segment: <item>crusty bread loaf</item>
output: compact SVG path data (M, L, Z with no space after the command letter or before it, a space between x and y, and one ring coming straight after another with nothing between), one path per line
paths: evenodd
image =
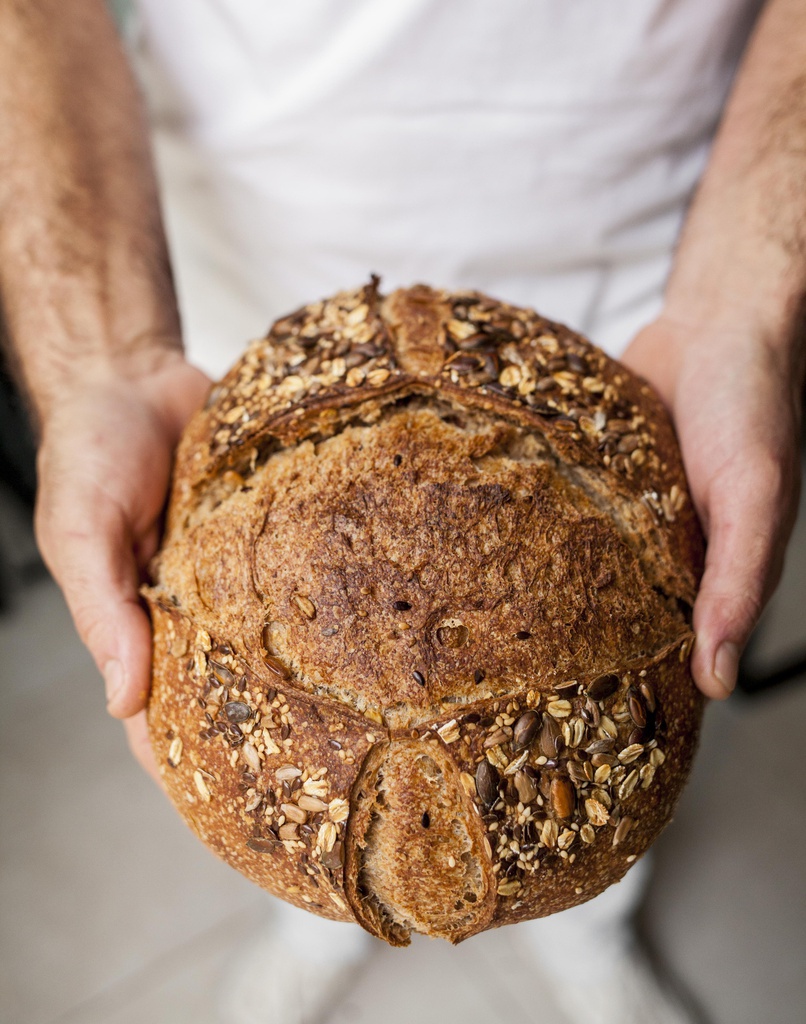
M266 890L328 918L355 921L392 944L407 944L412 930L457 942L490 927L545 915L589 899L621 877L670 819L693 757L703 703L690 676L691 611L702 568L703 544L669 417L649 386L566 327L474 292L448 293L420 285L382 297L375 278L365 287L302 308L251 345L188 427L178 452L164 543L146 593L154 625L154 676L148 723L167 791L191 827L214 851Z

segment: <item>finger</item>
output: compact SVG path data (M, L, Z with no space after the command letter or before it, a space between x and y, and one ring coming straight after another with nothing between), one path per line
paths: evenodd
M128 717L145 706L150 681L151 635L149 620L139 602L138 591L139 576L126 521L120 509L100 491L69 477L54 488L42 487L37 508L37 535L44 559L64 594L80 637L89 649L104 679L109 712L116 717Z
M147 531L140 542L135 546L134 553L134 557L142 578L147 580L147 569L151 560L157 552L160 544L162 532L162 522L158 522Z
M145 711L142 711L125 720L123 724L125 728L130 749L135 758L141 766L154 780L162 789L163 785L150 740Z
M692 658L692 670L697 685L706 696L715 699L725 699L735 688L741 654L781 573L786 542L792 525L792 483L780 462L768 455L756 454L746 458L739 468L728 466L710 485L707 504L708 545L705 571L694 608L693 625L697 638Z

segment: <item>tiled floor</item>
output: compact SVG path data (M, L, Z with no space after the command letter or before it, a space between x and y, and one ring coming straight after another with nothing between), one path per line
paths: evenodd
M74 634L58 590L44 578L19 589L12 612L0 617L0 675L3 700L0 727L0 909L0 1022L8 1024L214 1024L220 980L233 953L270 914L271 901L204 850L127 755L120 726L105 716L96 672ZM676 820L658 845L657 868L645 915L648 930L667 962L696 995L715 1024L801 1024L806 1018L806 791L802 779L806 708L806 687L794 685L753 700L739 698L709 710L700 757ZM328 1024L399 1024L415 1020L430 1024L480 1024L515 1019L534 1024L560 1024L561 1016L542 991L533 969L518 956L512 929L497 930L457 947L422 939L404 951L383 948L372 958L347 999L335 1008ZM806 637L806 517L802 517L786 580L762 634L767 657Z

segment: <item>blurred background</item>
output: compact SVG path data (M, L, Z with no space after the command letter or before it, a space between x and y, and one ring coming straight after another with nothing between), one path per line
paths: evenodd
M7 366L0 368L0 732L0 1022L13 1024L214 1024L220 981L271 912L272 901L205 850L129 756L121 726L105 714L101 680L75 633L61 595L39 560L31 531L35 489L34 442ZM726 704L709 706L699 758L675 820L657 845L653 880L640 924L657 955L696 999L710 1024L801 1024L806 1018L806 790L800 776L806 743L806 503L803 499L784 579L765 615L746 659L741 690ZM385 1024L408 1022L482 1024L511 1017L537 1024L563 1024L561 1011L548 1002L534 969L519 950L517 926L477 937L456 948L422 937L406 950L380 949L329 1018L330 1024L375 1024L381 1007ZM125 0L112 6L124 16Z

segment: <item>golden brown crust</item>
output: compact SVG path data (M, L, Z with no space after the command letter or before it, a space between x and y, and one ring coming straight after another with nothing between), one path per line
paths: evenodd
M347 850L346 881L348 899L362 925L395 944L406 944L411 930L458 942L489 927L495 908L496 877L484 847L484 824L474 812L455 761L439 740L429 734L424 737L415 732L378 745L365 766L360 785L356 789Z
M328 917L354 919L392 943L404 943L412 926L457 941L490 926L552 912L588 898L618 878L667 823L692 757L702 707L688 672L689 614L701 572L703 545L669 418L651 389L585 340L562 326L473 292L450 294L419 286L382 298L373 282L285 317L248 349L190 425L180 446L164 546L154 565L155 686L148 718L169 792L197 832L221 855L269 890ZM430 865L424 886L398 890L389 863L397 829L412 841L430 783L406 765L431 749L448 818L438 818L409 862ZM323 776L303 781L352 810L332 833L327 813L293 810L303 783L286 795L272 774L281 763ZM255 702L244 724L222 722L222 703L242 703L228 675L237 668ZM243 788L243 752L252 732L266 737L265 750L254 745L254 782ZM284 805L301 822L292 845L275 839ZM611 673L614 692L592 701L585 689ZM540 722L528 748L513 747L513 731ZM218 659L203 650L206 637L227 649ZM435 891L453 892L452 907L436 905ZM174 767L168 751L182 743L183 761ZM398 779L398 790L384 797L384 777ZM320 830L337 854L316 845ZM465 876L476 901L462 896Z
M335 433L347 422L369 420L385 403L402 400L408 393L442 394L468 408L492 412L542 435L565 464L595 474L605 500L622 497L634 504L635 530L651 537L664 585L692 604L703 551L700 531L686 492L681 460L668 414L651 388L579 335L530 311L516 308L474 292L448 294L421 286L396 292L384 301L374 282L354 293L342 293L277 321L265 339L258 339L211 394L207 409L191 423L178 453L174 516L187 512L195 500L193 493L229 464L244 467L270 450ZM430 357L410 339L420 339L425 321L434 332ZM440 356L441 370L435 374L435 354Z
M175 610L158 599L150 604L154 627L154 682L149 715L152 742L167 792L198 836L217 854L262 887L296 905L335 920L353 920L344 897L344 845L351 789L366 755L375 741L364 718L326 698L312 699L265 666L236 657L230 646L196 627Z

